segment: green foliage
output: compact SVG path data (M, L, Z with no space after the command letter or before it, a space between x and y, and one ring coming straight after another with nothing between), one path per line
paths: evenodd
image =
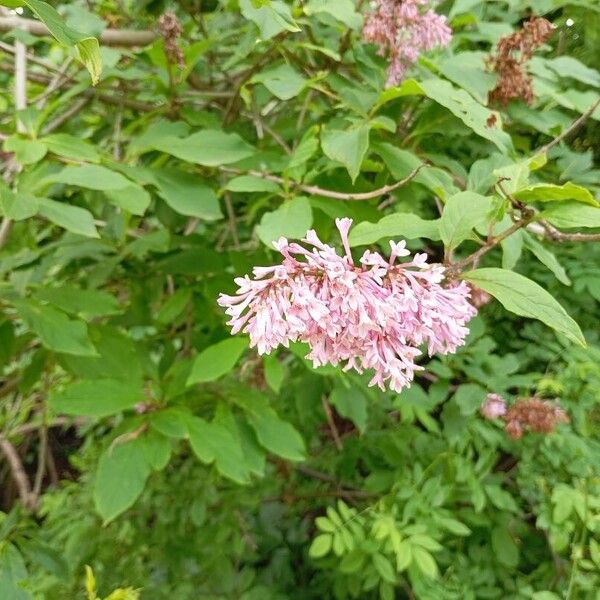
M600 90L600 13L592 0L576 2L450 0L437 6L454 29L450 48L423 55L402 84L385 90L386 60L359 37L368 3L345 0L78 1L52 5L32 1L0 3L45 23L51 36L16 30L1 34L0 159L5 175L0 190L0 599L55 600L83 597L83 572L89 600L400 598L597 599L600 586L600 344L597 317L600 299L600 187L598 106L590 112ZM281 237L300 238L312 227L325 242L336 245L334 219L352 217L350 244L357 258L367 249L389 252L388 241L406 239L408 248L449 266L448 277L470 281L481 304L465 346L454 355L421 359L415 383L398 394L369 387L370 373L344 372L342 365L313 368L301 343L260 358L243 334L232 337L216 296L234 291L234 279L277 260L271 243ZM537 97L531 106L517 100L502 108L486 103L497 76L486 69L486 58L500 37L519 28L529 14L544 14L558 29L527 65ZM517 441L506 435L503 420L484 420L479 411L487 393L502 394L511 405L519 397L557 398L571 420L548 434L527 433ZM13 93L19 83L9 46L17 41L27 45L27 108L17 110ZM164 40L157 19L172 10L182 31ZM148 45L127 43L128 30L147 30Z

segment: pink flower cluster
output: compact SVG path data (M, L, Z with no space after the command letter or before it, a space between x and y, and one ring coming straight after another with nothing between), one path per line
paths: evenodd
M427 265L427 254L415 254L411 261L396 264L396 258L410 256L404 242L391 242L391 255L387 261L377 252L365 251L358 267L353 260L347 239L352 219L336 219L345 252L341 257L332 246L322 243L313 230L308 231L303 241L309 248L281 237L273 246L283 255L283 264L267 267L254 267L254 279L247 276L234 279L239 288L235 296L221 294L217 302L226 309L233 335L241 331L249 335L251 347L257 347L259 354L267 354L280 345L286 347L293 341L306 342L310 347L309 357L315 366L345 363L345 370L373 369L374 375L370 383L384 390L386 385L398 392L411 383L415 370L423 369L414 362L421 353L419 346L426 344L429 354L454 352L463 343L468 330L464 325L477 313L468 301L470 288L463 282L445 287L441 285L445 269L440 265Z
M437 14L430 6L430 0L373 0L374 10L367 15L363 30L363 38L380 46L379 54L384 55L388 50L390 57L390 64L387 83L388 86L396 85L404 79L406 72L417 60L421 53L439 47L446 47L451 40L452 32L445 17Z

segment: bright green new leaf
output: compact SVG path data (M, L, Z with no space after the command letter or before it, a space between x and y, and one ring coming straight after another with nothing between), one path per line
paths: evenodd
M600 202L596 200L589 190L571 182L562 185L548 184L538 184L532 185L514 192L514 198L525 203L540 202L551 202L569 200L573 200L592 205L596 207L600 207Z
M321 558L325 556L330 552L332 545L332 535L328 534L320 534L313 540L308 551L309 556L314 559Z
M232 337L219 342L203 350L194 360L191 372L187 381L187 385L192 385L198 383L212 381L217 379L231 371L241 356L248 346L247 338L239 337Z
M100 457L96 474L93 493L96 509L106 524L132 506L142 492L151 470L147 460L143 440L139 437L132 441L109 446Z
M486 218L492 207L492 199L473 192L465 191L448 198L444 207L440 221L440 234L445 246L449 249L453 249L465 240L470 238L475 227L485 223Z
M145 399L144 392L140 382L105 379L99 380L85 380L73 383L62 390L51 395L49 402L52 408L58 413L78 416L103 417L119 413L124 410L132 408L138 403Z
M324 129L321 138L322 149L326 156L333 160L342 164L346 167L353 182L355 181L360 171L361 166L367 152L369 144L369 126L363 124L351 128L347 130Z
M102 63L99 45L97 38L87 36L67 26L62 18L54 8L45 2L38 0L24 0L24 2L48 28L49 31L54 38L62 44L68 47L75 47L81 61L90 73L94 85L98 83L102 68Z
M151 196L142 186L132 183L122 189L108 190L104 192L109 202L120 208L133 214L141 216L145 213L151 202Z
M503 269L493 268L482 268L462 274L462 278L474 284L493 296L508 310L518 315L539 320L564 335L573 342L585 347L586 343L580 328L559 303L545 290L535 282L515 272Z
M563 202L551 205L543 210L541 216L555 226L561 228L600 228L600 208L595 207L575 202Z
M349 239L351 247L372 244L384 238L403 238L407 239L424 238L435 240L440 240L440 219L432 220L425 220L412 213L397 213L384 217L376 223L362 222L358 224L350 230Z
M269 247L272 247L272 242L277 240L282 236L288 238L297 239L304 237L307 231L312 226L313 218L312 210L308 199L304 197L299 197L285 202L276 210L271 212L265 213L256 228L256 233L263 243Z

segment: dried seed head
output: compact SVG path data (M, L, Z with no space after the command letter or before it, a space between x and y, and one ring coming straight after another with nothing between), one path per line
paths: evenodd
M534 17L524 24L521 30L501 38L497 45L496 52L488 58L488 65L492 71L498 74L497 86L488 94L488 103L495 103L505 106L512 100L521 99L530 105L534 99L532 77L527 72L527 64L536 49L540 47L550 36L555 27L549 21L540 17Z
M166 12L159 18L158 23L159 30L164 40L165 54L169 63L178 65L181 69L185 68L185 61L183 53L178 44L178 40L181 35L183 30L180 22L176 15L172 12Z

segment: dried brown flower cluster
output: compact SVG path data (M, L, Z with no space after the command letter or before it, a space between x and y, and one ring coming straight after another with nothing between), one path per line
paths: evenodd
M532 78L527 72L527 63L532 58L534 51L542 45L550 36L555 27L547 20L540 17L533 17L523 25L521 30L500 39L497 45L496 53L491 55L488 60L488 65L491 70L498 74L498 81L496 86L488 95L488 103L495 103L505 106L512 100L519 98L529 104L533 103L534 97Z
M498 394L489 394L481 407L481 414L487 419L493 419L500 418L506 422L505 429L510 437L516 440L521 438L526 431L547 434L553 432L557 425L561 423L568 423L570 419L566 413L557 403L533 397L518 399L514 405L507 407L506 400Z
M178 40L183 30L180 21L174 13L170 12L166 12L158 19L158 28L164 40L164 47L166 56L169 63L178 65L181 69L185 68L185 61L183 53L178 44Z

